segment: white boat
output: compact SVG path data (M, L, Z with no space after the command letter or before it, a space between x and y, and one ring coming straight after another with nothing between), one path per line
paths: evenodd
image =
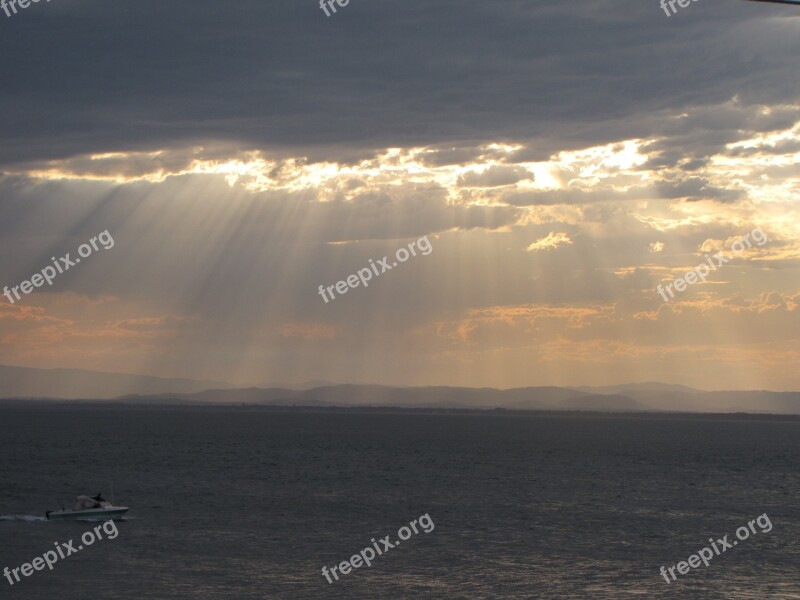
M114 505L105 500L104 500L100 494L93 498L86 496L78 496L73 510L47 511L45 516L49 520L112 520L121 517L129 511L128 507Z

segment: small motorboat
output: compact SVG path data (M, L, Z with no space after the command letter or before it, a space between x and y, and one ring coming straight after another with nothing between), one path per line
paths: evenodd
M112 520L121 517L129 511L128 507L120 506L116 506L104 499L100 493L96 497L78 496L73 510L67 510L63 509L59 511L47 511L45 516L49 520Z

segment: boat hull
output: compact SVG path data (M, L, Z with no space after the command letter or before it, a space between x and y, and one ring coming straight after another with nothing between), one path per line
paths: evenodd
M129 511L129 507L114 507L112 508L106 508L90 509L78 511L58 511L47 513L47 520L103 520L116 519L121 517Z

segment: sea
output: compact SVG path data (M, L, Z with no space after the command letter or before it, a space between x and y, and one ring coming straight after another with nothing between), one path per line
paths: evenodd
M248 406L135 406L76 404L0 405L0 569L15 569L70 541L76 552L17 581L0 578L0 599L51 600L375 599L594 598L800 599L800 419L763 415L620 414L378 409L268 408ZM111 540L108 535L78 550L82 537L100 523L46 521L44 512L72 506L77 495L113 494L116 504L131 507ZM675 566L725 536L731 546L683 575ZM375 547L383 550L369 565L351 558ZM673 567L676 578L661 576L661 567ZM338 568L330 584L322 569Z

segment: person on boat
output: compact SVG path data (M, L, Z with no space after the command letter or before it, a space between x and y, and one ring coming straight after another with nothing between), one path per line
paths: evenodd
M76 511L87 510L98 507L98 503L94 499L87 496L78 496L76 502L75 506L73 510Z
M99 503L105 502L104 498L102 498L102 494L100 493L99 493L94 497L92 499Z

